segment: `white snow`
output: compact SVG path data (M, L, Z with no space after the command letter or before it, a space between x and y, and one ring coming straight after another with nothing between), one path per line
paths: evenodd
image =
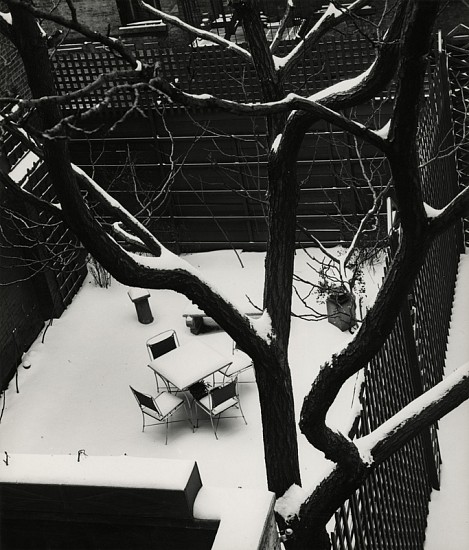
M138 288L133 287L128 290L128 294L129 298L133 301L140 299L138 298L150 297L150 294L148 290L139 288Z
M281 70L292 58L296 56L298 52L302 47L303 43L308 40L309 36L316 32L318 28L320 28L324 21L332 15L335 19L343 13L335 7L334 4L330 3L325 11L318 21L314 25L308 32L305 38L298 43L288 54L283 57L273 56L274 64L276 71ZM294 7L292 2L290 5Z
M214 98L214 96L210 94L206 93L202 93L204 94L193 94L193 98L201 100L209 100Z
M288 520L298 515L300 507L307 497L308 495L307 491L302 487L296 484L291 486L284 494L283 496L276 500L275 511L280 514L284 518Z
M328 16L333 16L336 18L342 15L342 11L336 8L333 3L330 3L323 16L324 18Z
M0 12L0 17L7 23L11 25L12 23L12 17L10 12Z
M439 442L442 459L441 488L432 492L427 526L425 550L466 550L469 538L469 475L468 471L469 459L469 401L466 402L439 421ZM451 373L462 363L469 359L469 326L467 310L467 298L469 294L469 254L461 255L456 293L453 307L446 359L446 374Z
M276 153L278 149L282 137L282 133L279 133L276 137L273 143L272 142L271 151L274 153Z
M129 288L114 281L109 289L97 288L88 279L69 308L48 329L43 344L40 336L24 356L32 364L29 370L20 369L18 376L20 394L15 393L13 382L6 393L6 407L0 426L0 450L13 454L75 454L83 448L89 456L117 456L125 454L138 457L181 458L197 461L205 485L266 488L258 397L255 384L240 383L241 400L248 425L236 420L220 421L218 442L215 438L208 422L203 422L193 435L186 422L170 425L168 445L164 446L164 430L153 426L141 433L141 416L129 385L148 393L156 393L153 372L147 367L148 356L145 344L147 339L169 328L176 329L181 345L193 339L199 339L224 354L232 354L232 339L221 330L195 336L191 334L182 315L191 302L185 297L172 292L151 290L149 302L155 321L147 326L138 322L134 306L127 295ZM265 254L240 252L244 269L232 251L220 251L211 253L187 255L178 259L182 264L188 261L191 268L213 281L224 295L235 301L248 296L254 304L261 305ZM292 322L292 341L290 356L297 415L303 398L321 364L353 338L326 322L310 323L294 318ZM307 486L321 478L329 463L299 434L302 462L302 475ZM348 399L332 414L339 429L347 425L354 384L352 380ZM297 255L296 270L303 278L312 271L306 264L312 260L301 250ZM371 301L381 279L381 271L367 275ZM253 372L241 374L241 382L253 379ZM300 304L295 301L294 311L300 313ZM152 260L142 256L141 262ZM309 253L320 254L312 248Z
M220 487L202 487L198 494L194 504L194 516L199 519L221 519L221 521L211 550L238 550L246 548L258 548L266 518L273 503L273 493L252 489L247 489Z
M194 461L162 459L138 458L127 456L89 456L81 453L78 461L78 451L73 455L18 454L8 455L8 466L4 459L0 463L0 481L10 483L55 484L120 487L156 488L161 489L184 490L194 466Z
M254 504L266 498L266 482L258 396L252 371L241 373L240 398L248 424L239 419L228 419L220 422L217 441L208 422L201 422L194 434L186 421L170 425L168 444L164 444L165 438L164 427L149 427L142 433L140 412L128 385L141 391L157 395L153 373L148 367L146 339L170 328L176 329L181 345L197 338L224 354L232 353L232 341L226 333L217 330L196 336L191 334L182 315L191 303L188 299L170 291L150 291L150 304L155 320L147 326L138 322L134 306L127 295L128 288L114 281L109 289L98 288L88 279L68 309L48 328L43 344L41 334L22 359L31 363L29 370L20 368L18 372L19 394L13 381L5 395L6 401L4 414L0 424L0 453L8 452L12 465L16 455L31 455L31 461L40 464L38 455L69 455L72 464L76 464L78 451L84 449L87 455L78 466L85 466L102 457L177 459L197 462L206 492L202 493L196 511L203 518L217 500L209 490L234 491L239 487L261 493L241 505L232 519L234 528L248 531L256 528L238 519L250 517L246 511L268 504ZM162 261L189 266L215 284L225 296L234 302L248 298L261 308L265 254L239 251L244 267L232 251L219 251L167 258ZM321 364L346 345L353 336L324 321L312 323L293 317L289 357L297 418L303 400ZM329 474L333 466L298 433L302 485L308 490ZM357 409L355 396L360 376L348 381L328 416L328 422L343 433L347 433ZM382 276L380 268L366 274L367 296L364 307L372 303ZM304 251L298 251L294 269L303 279L312 274L308 264L311 260ZM300 504L300 492L292 489L282 508L288 514ZM458 516L468 515L469 501L457 502ZM446 499L447 510L435 519L441 526L452 513ZM443 488L448 475L446 468L448 454L443 445ZM469 272L466 258L461 274L467 281ZM301 304L294 299L294 313L303 313ZM53 475L42 468L35 468L35 475ZM458 450L466 432L458 429ZM308 249L309 253L322 258L323 254L316 249ZM446 547L450 550L463 550L464 545ZM141 256L140 261L149 264L154 260ZM229 530L223 535L222 544L229 540ZM54 476L67 471L64 464ZM252 321L260 326L269 326L264 321ZM469 539L466 522L465 541ZM465 345L469 341L466 326ZM144 483L143 477L135 482Z
M374 133L383 139L387 139L389 134L389 132L391 125L391 118L381 129L374 131Z
M34 153L32 151L28 151L16 164L9 174L10 178L17 183L21 184L28 173L35 168L39 161L39 157Z
M251 325L259 335L267 341L271 340L273 336L272 325L271 319L267 311L265 309L261 316L257 319L251 319Z
M309 99L316 102L329 96L333 95L337 93L341 93L346 92L351 90L357 86L368 76L372 69L375 61L369 68L362 73L356 77L349 79L341 81L318 92L309 97Z
M427 216L427 218L431 219L435 218L443 212L443 210L441 209L436 209L424 202L424 204L423 202L425 212Z

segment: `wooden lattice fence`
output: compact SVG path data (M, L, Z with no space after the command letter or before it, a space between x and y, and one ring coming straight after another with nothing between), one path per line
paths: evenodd
M20 361L24 351L28 348L44 326L44 321L60 316L80 287L87 272L85 260L86 253L71 232L64 224L49 213L3 192L2 203L0 241L0 300L2 304L0 315L0 354L2 358L0 369L0 388L4 390ZM39 197L56 202L45 164L26 148L17 136L4 129L2 144L3 162L8 163L10 170L21 171L25 178L17 184Z
M184 48L162 48L156 41L136 39L127 45L128 50L150 65L158 64L158 71L168 80L178 82L181 88L192 93L207 93L237 101L260 101L260 91L254 67L239 62L239 57L231 51L215 45ZM300 62L289 76L286 84L287 92L296 92L309 95L343 79L355 77L368 68L374 59L375 51L371 43L355 32L326 34L313 50L305 51ZM130 68L124 60L116 56L105 47L98 44L88 43L62 46L54 53L53 60L57 89L62 94L76 91L90 84L102 74ZM102 90L94 90L88 96L76 97L63 107L66 113L88 108L104 98ZM134 95L131 90L115 93L108 107L108 114L121 114L132 105ZM155 97L141 92L141 108L155 108ZM278 54L282 56L290 50L292 44L285 42L279 46ZM170 110L180 110L176 104L167 103L166 108ZM160 95L159 100L165 101Z
M59 316L62 312L71 302L75 294L81 285L86 272L85 261L85 252L81 245L73 234L62 222L46 211L24 204L25 214L31 225L24 228L24 237L30 244L30 257L26 260L32 271L44 272L53 279L52 287L54 288L52 298L54 306L50 313L50 317ZM36 160L32 162L20 185L26 190L47 201L54 203L56 197L49 179L46 164L32 153L28 151L18 137L6 131L4 138L4 148L12 169L28 155L33 155ZM21 240L17 246L22 246Z
M393 330L382 349L365 368L365 376L360 395L362 409L350 437L360 437L368 434L412 400L439 382L443 376L446 348L459 256L463 249L462 228L460 223L444 233L434 242ZM439 489L439 476L441 462L436 427L432 425L376 469L372 475L363 485L335 514L335 528L332 539L334 550L369 549L389 550L406 549L418 550L423 548L431 488ZM446 56L440 51L437 56L429 89L422 111L419 135L419 143L422 167L421 175L424 200L436 208L443 206L458 192L458 185L452 139L452 127Z
M131 196L124 166L127 152L142 188L159 185L166 190L164 210L159 207L151 220L144 220L165 244L180 252L207 250L231 247L265 250L267 239L266 215L264 203L267 184L267 157L264 119L241 118L225 113L204 110L188 113L173 104L163 104L143 93L141 102L148 118L128 117L111 136L79 136L71 142L72 155L75 163L94 174L98 182L115 182L110 191L132 211L139 211L138 202L145 202L145 189ZM369 190L361 172L362 166L375 175L380 174L383 182L388 178L386 168L372 147L362 148L360 160L353 142L344 132L320 123L305 138L297 165L299 178L302 182L298 214L300 227L332 246L350 241L351 227L355 226L370 202ZM259 100L259 86L252 67L244 66L234 54L217 46L194 47L184 50L160 48L156 43L142 41L127 45L148 63L159 62L162 74L171 80L178 81L181 88L196 93L209 93L235 100ZM308 50L288 80L288 92L313 93L341 79L356 76L368 67L374 54L371 43L355 32L350 34L337 33L323 38L313 53ZM96 45L82 44L60 48L53 57L58 89L63 93L76 90L97 78L100 72L124 68L124 63L104 48ZM360 122L367 123L372 117L375 128L384 125L389 115L390 103L381 104L379 98L369 104L358 107L355 114ZM116 95L103 117L115 121L130 105L133 94L124 92ZM100 97L97 91L94 96L78 98L64 109L66 115L71 108L86 109ZM311 239L300 229L297 236L299 245L310 245ZM280 55L290 46L282 44Z

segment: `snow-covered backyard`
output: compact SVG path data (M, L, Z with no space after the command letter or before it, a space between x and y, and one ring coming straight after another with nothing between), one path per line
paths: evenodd
M191 460L197 462L204 485L220 487L266 488L259 406L256 388L251 371L240 376L240 397L247 424L240 419L221 420L216 441L209 422L202 422L194 434L186 422L171 424L167 446L164 427L149 427L142 433L140 412L128 385L147 393L156 394L155 379L149 367L145 340L171 327L177 331L181 345L196 337L226 355L231 355L232 341L226 333L216 330L196 336L191 334L182 315L191 304L187 298L169 291L151 291L150 303L155 320L146 326L138 322L134 306L127 295L128 288L114 281L109 289L95 287L90 276L67 311L48 328L42 344L42 333L24 357L32 366L27 370L20 368L18 376L19 394L13 380L6 394L6 404L0 427L1 451L14 454L76 455L82 449L89 456L122 456ZM469 539L469 477L461 466L469 464L469 441L467 426L469 409L467 404L441 422L441 443L443 458L442 490L432 497L428 549L439 550L440 526L455 517L458 521L445 534L445 547L449 550L462 550ZM290 356L297 413L319 366L353 337L349 332L343 333L326 321L308 322L293 317ZM186 256L190 263L197 267L227 295L238 301L247 294L253 303L261 305L264 254L239 252L244 268L231 250ZM469 257L462 258L448 353L448 368L452 369L468 359L469 330L464 292L469 286ZM299 435L300 461L303 483L306 488L315 484L329 467L329 463ZM328 420L339 429L347 431L353 419L356 380L352 378L346 386ZM365 305L373 299L383 275L380 267L366 273L367 295ZM305 277L310 273L309 258L303 251L298 251L295 271ZM300 312L300 304L295 303L294 310ZM457 473L458 477L456 484L451 477Z

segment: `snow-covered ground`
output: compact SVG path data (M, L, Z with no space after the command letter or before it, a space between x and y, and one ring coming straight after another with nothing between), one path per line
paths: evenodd
M430 504L425 550L462 550L469 547L469 400L439 421L439 440L442 458L441 487L440 491L433 491ZM469 285L469 254L461 256L458 277L458 282L452 315L446 359L446 375L451 372L469 359L469 324L468 307Z
M153 372L147 367L148 359L145 342L150 337L169 328L176 329L181 345L193 338L197 338L225 354L230 355L233 343L223 331L214 331L196 336L191 334L182 315L191 304L187 298L169 291L151 291L150 303L155 319L149 326L138 323L134 306L127 295L127 288L114 281L109 289L97 288L89 278L68 309L47 331L43 344L40 336L23 359L31 362L31 369L19 369L19 394L12 383L6 394L6 406L0 426L1 452L35 454L76 455L81 448L90 456L120 456L174 458L197 461L204 486L223 487L266 488L258 395L251 374L242 374L239 395L248 424L239 419L228 419L220 423L217 442L208 422L203 422L194 434L186 422L170 425L168 445L164 445L164 427L150 427L141 432L141 415L128 385L147 393L156 394ZM335 352L343 348L353 335L344 333L325 321L311 323L293 317L290 358L297 413L301 408L302 400L321 364ZM246 293L254 304L261 304L264 254L240 252L243 268L232 250L186 256L188 260L234 300L244 299ZM312 486L329 467L329 463L299 435L300 463L304 487ZM353 401L356 379L351 379L327 420L346 431L352 420ZM442 502L453 498L454 492L447 493L449 459L445 450L446 422L442 422L443 487L439 497ZM381 268L366 274L368 304L373 299L382 276ZM302 251L298 251L295 271L304 277L310 274L309 257ZM458 337L460 325L467 325L467 313L461 310L462 320L453 322L452 340L462 339L467 347L468 333ZM451 505L469 517L469 490ZM469 282L469 264L466 257L460 273L461 281ZM462 448L467 429L456 432L458 448ZM459 521L457 528L465 528L461 541L469 540L469 526ZM445 546L450 550L463 550L464 545ZM294 310L299 313L300 305L295 302ZM435 521L444 521L440 512ZM449 441L450 456L454 443ZM454 363L462 356L455 354Z

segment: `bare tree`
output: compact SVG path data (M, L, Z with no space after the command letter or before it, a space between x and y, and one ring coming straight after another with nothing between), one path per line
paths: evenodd
M379 36L375 62L359 77L338 83L310 97L285 93L284 83L305 48L312 48L318 39L366 3L358 0L346 8L335 1L284 58L275 54L278 39L268 45L255 0L233 1L247 40L246 48L195 27L139 1L140 5L167 22L236 53L239 62L253 66L257 75L263 101L252 103L231 101L207 94L191 95L167 80L157 67L149 67L131 55L118 40L94 33L79 22L79 14L70 0L70 19L39 11L29 0L6 0L11 13L0 18L1 29L18 48L28 76L33 100L17 100L17 111L3 121L11 130L23 110L34 108L41 117L41 151L61 205L56 214L64 218L89 252L115 277L124 284L155 289L170 289L186 295L210 316L253 358L261 408L268 487L280 496L293 484L301 485L291 378L288 361L297 207L300 189L295 165L307 130L322 119L374 146L387 157L392 175L392 183L401 222L401 241L373 307L369 311L351 343L321 369L303 403L299 426L309 442L336 465L303 504L288 547L321 549L330 547L325 525L339 505L368 477L374 468L422 430L469 397L469 363L365 438L353 441L327 426L326 415L344 382L363 368L382 346L433 241L469 209L469 190L462 192L438 212L425 207L422 197L417 146L417 126L427 60L430 51L433 27L441 3L436 0L399 1L385 35ZM182 259L170 253L137 219L109 197L87 174L72 165L66 140L62 139L79 120L93 120L122 89L134 95L133 109L138 109L139 94L145 89L185 107L215 107L241 116L266 116L268 132L268 241L265 268L263 317L252 321L216 291L203 277ZM57 96L45 38L35 18L45 18L97 40L128 62L130 70L101 75L94 83L74 95L102 89L104 98L79 116L61 117L60 106L75 96ZM367 101L383 91L394 76L397 88L393 113L387 131L365 127L339 111ZM121 237L144 247L151 256L144 259L121 246L94 217L82 194L85 189L121 222L114 227ZM373 461L363 459L363 448Z

